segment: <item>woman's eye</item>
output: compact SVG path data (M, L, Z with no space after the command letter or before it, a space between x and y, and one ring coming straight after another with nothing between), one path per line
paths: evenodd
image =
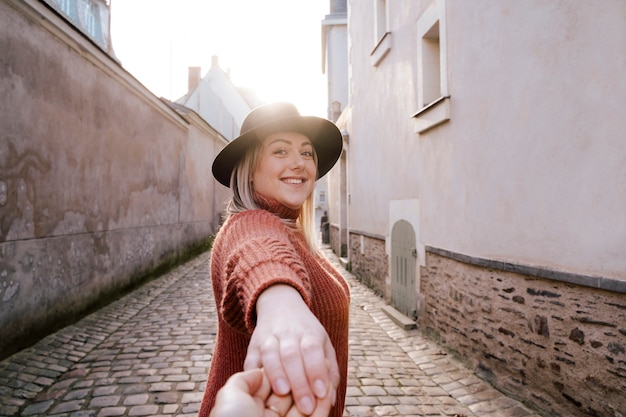
M279 155L286 155L287 153L285 149L276 149L274 152L274 154Z
M312 159L313 155L313 151L309 151L311 150L308 151L304 151L303 150L302 155L306 157L311 157Z

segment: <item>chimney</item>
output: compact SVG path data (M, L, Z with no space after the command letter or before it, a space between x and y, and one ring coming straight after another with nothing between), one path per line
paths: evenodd
M201 67L189 67L188 72L188 91L193 91L198 85L201 79Z
M214 55L211 57L212 61L212 68L214 68L219 67L218 56L216 55Z

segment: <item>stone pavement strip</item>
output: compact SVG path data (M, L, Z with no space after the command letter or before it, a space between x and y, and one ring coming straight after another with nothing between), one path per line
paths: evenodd
M210 362L216 329L215 311L208 270L209 253L205 253L70 326L41 340L36 344L0 362L0 416L108 417L113 416L197 416ZM427 416L540 417L524 405L504 395L477 377L417 330L406 331L399 328L381 311L386 303L341 267L336 256L325 247L324 252L344 274L350 284L352 295L350 341L349 385L344 416Z

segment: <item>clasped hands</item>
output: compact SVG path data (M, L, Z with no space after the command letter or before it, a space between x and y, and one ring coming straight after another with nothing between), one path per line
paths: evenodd
M243 371L232 375L217 395L215 403L209 417L304 417L295 404L291 395L280 396L272 393L269 380L263 369L252 369L254 370ZM327 417L332 406L332 397L329 392L327 397L318 401L312 417Z
M265 404L264 414L251 414L249 415L272 416L278 413L281 417L312 416L318 417L327 416L336 399L336 389L340 381L339 371L335 351L325 329L306 304L298 291L289 285L277 284L268 288L258 297L256 305L257 323L249 344L243 371L263 370L261 377L262 383L255 398L256 405ZM259 401L265 394L264 403ZM267 387L263 386L267 380Z

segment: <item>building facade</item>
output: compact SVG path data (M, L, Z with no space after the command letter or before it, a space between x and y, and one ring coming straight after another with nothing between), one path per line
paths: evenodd
M356 275L498 387L554 415L618 416L626 410L626 227L626 159L624 106L626 99L626 5L623 1L583 2L423 0L349 0L348 5L349 104L337 121L347 140L345 163L333 168L336 193L329 191L334 251L347 257L348 265Z
M259 99L249 94L245 94L231 82L229 74L221 69L218 57L213 55L211 67L203 77L201 77L201 67L189 67L188 93L175 102L195 111L214 128L218 131L229 141L238 136L243 119L251 109L263 104Z

